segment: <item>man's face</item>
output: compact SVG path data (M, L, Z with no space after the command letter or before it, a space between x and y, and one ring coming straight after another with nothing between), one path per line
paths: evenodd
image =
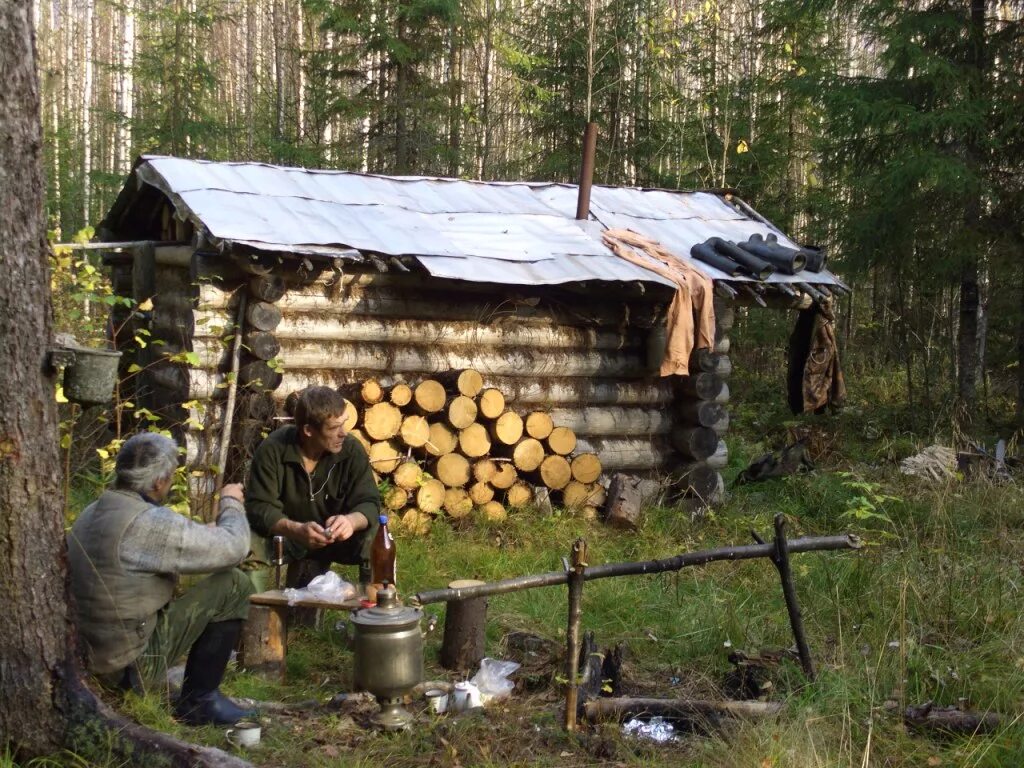
M347 432L345 428L345 415L338 415L327 419L319 430L308 424L303 428L309 447L329 453L336 454L341 451Z

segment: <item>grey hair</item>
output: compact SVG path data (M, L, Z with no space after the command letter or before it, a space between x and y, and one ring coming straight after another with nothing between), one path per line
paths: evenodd
M174 440L158 433L146 432L132 436L122 446L117 455L115 465L115 483L116 487L144 494L150 493L158 482L162 481L173 475L178 466L178 447Z

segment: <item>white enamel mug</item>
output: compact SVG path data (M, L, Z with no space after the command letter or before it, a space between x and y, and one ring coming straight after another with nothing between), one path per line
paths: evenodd
M225 732L225 737L233 746L249 749L259 745L261 737L261 725L252 721L239 721Z

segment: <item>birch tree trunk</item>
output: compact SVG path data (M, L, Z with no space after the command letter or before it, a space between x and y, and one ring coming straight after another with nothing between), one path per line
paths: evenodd
M91 185L90 181L92 170L92 116L91 112L94 69L93 64L93 25L95 6L95 0L85 0L83 26L82 32L84 40L83 65L84 70L81 110L82 162L82 209L83 223L88 224L91 220Z
M135 42L135 0L125 0L122 12L122 32L120 52L117 103L116 108L118 121L115 148L115 167L118 173L125 175L130 171L132 162L132 150L131 127L134 111L134 64Z

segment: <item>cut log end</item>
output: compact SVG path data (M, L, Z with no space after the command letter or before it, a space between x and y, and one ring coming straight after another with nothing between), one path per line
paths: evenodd
M371 467L374 471L381 475L390 475L398 466L402 460L402 456L393 443L389 441L380 441L372 444L368 452L368 456Z
M425 513L435 513L441 510L445 500L446 489L443 483L437 479L430 479L423 482L416 492L416 504L419 510Z
M458 443L460 449L465 456L472 458L480 458L488 454L491 448L491 441L486 428L481 424L475 423L464 429L459 432Z
M510 462L496 462L496 472L489 482L493 487L500 490L505 490L511 487L518 477L518 473L514 465Z
M448 423L457 430L465 429L475 422L478 412L478 408L476 402L471 398L464 395L459 395L451 400L448 406L447 413Z
M492 460L488 458L476 460L473 464L472 473L475 481L488 483L494 478L498 471L497 464Z
M573 458L570 465L572 478L578 482L587 484L596 482L600 477L602 470L601 462L597 454L593 453L583 453Z
M531 437L539 440L543 440L549 436L554 428L554 424L552 418L548 413L539 411L529 413L525 421L525 429L527 434Z
M460 454L453 452L439 458L435 466L435 475L446 487L451 488L464 487L470 480L470 462Z
M481 391L478 398L478 406L480 415L488 419L496 419L505 411L505 398L501 391L495 388L488 388Z
M427 379L419 383L414 390L414 401L419 409L426 413L436 413L441 411L444 407L447 401L447 396L443 385L439 382L431 379Z
M539 471L542 482L548 488L552 490L563 490L573 478L572 470L569 462L564 456L553 455L545 457L540 466Z
M572 453L576 447L577 439L573 430L567 427L561 426L553 428L547 439L548 445L552 452L559 455L566 456Z
M507 512L504 506L500 503L496 501L491 501L480 506L481 513L488 521L495 522L500 522L505 520L507 516Z
M515 444L522 438L524 427L523 419L519 415L512 411L506 411L499 416L490 429L490 433L496 443L510 446Z
M394 486L386 491L382 496L382 503L388 510L397 511L403 509L409 503L409 493L405 488Z
M432 523L432 519L431 515L417 508L410 508L403 513L401 517L401 529L405 532L411 535L420 536L426 535L429 531Z
M414 491L420 486L422 475L422 471L419 465L413 461L405 461L398 465L392 474L392 480L395 485L408 491Z
M468 488L468 494L474 505L481 506L493 500L494 494L494 487L488 483L476 482Z
M391 403L381 402L373 405L364 411L362 427L364 432L373 440L386 440L393 437L399 433L403 422L402 412Z
M424 446L430 440L430 425L424 416L417 415L405 416L401 423L399 433L402 443L410 447L417 448Z
M505 499L506 505L510 508L521 508L531 503L533 499L533 491L530 485L522 481L517 481L510 487L506 493Z
M463 488L448 488L445 493L443 508L447 515L453 519L462 519L469 515L472 511L474 504L467 491Z
M466 369L459 373L456 380L456 387L460 394L469 398L473 398L477 396L483 388L483 379L481 375L478 371L471 369Z
M438 422L430 425L428 435L428 441L424 446L428 454L435 456L441 456L453 452L456 448L458 444L458 435L446 425Z
M412 400L413 394L412 389L409 385L402 383L394 384L389 393L388 398L392 404L400 408L409 404Z
M384 396L384 391L380 384L374 379L369 379L363 382L360 391L360 396L363 402L368 405L373 405L382 401Z
M529 472L537 469L541 464L545 456L544 448L540 441L533 438L526 438L519 442L515 447L513 451L513 462L517 470Z

